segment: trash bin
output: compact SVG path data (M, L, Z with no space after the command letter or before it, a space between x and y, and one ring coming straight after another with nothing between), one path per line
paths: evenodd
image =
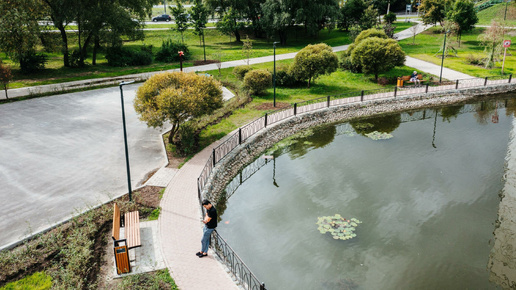
M129 273L130 271L130 264L128 254L128 250L126 245L122 246L114 247L115 260L115 264L117 269L117 274L119 275L123 273Z
M397 87L403 87L403 79L400 77L398 77L397 80Z

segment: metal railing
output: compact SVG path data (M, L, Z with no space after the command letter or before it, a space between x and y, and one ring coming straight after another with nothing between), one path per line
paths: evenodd
M263 116L238 129L238 131L226 139L223 143L216 147L208 160L199 177L197 182L198 186L198 196L200 201L202 198L202 192L206 185L215 165L235 148L243 143L254 134L272 124L299 114L334 106L358 103L374 100L387 99L410 95L468 88L481 87L506 83L511 83L512 78L512 74L507 77L490 77L458 80L446 82L437 86L422 85L418 86L415 85L398 88L356 91L342 94L324 97L293 104L291 107L277 110L271 113L267 113ZM217 232L212 245L215 251L228 266L240 283L249 287L245 289L265 289L265 285L259 282L248 268L227 244Z
M247 266L242 260L228 244L218 233L216 229L211 236L211 241L210 245L215 251L218 257L221 259L244 289L253 290L265 290L265 284L259 281L257 277L253 274Z

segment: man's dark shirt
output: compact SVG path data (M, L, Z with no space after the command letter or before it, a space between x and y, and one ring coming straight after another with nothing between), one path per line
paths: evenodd
M206 223L207 228L212 229L216 228L217 226L217 212L214 206L212 205L210 209L207 210L207 214L211 219L210 221Z

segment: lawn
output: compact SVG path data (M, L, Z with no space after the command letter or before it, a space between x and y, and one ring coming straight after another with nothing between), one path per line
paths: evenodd
M506 5L505 3L500 3L476 13L480 21L476 25L491 25L492 19L500 22L504 20ZM506 26L516 27L516 1L513 1L509 3L508 2L507 7Z
M373 76L360 73L353 73L346 71L340 69L330 75L320 76L308 89L306 85L291 88L281 87L276 87L276 101L278 107L292 104L323 97L356 92L356 95L360 95L360 90L371 90L385 88L394 87L396 78L403 75L410 75L414 68L403 66L404 67L395 68L385 74L381 74L380 77L385 77L390 80L390 84L386 86L382 86L376 83ZM270 87L264 95L256 96L252 96L252 102L241 108L234 110L232 115L224 119L219 123L209 127L201 132L201 149L226 135L232 131L273 110L267 109L261 109L265 103L273 103L274 97L274 89ZM242 81L239 80L232 74L233 68L221 69L221 74L216 70L207 72L224 83L231 83L233 87L237 88L240 94L243 94L242 85ZM251 65L255 69L267 69L272 72L273 70L273 62ZM293 62L293 60L276 61L277 69L287 66Z
M51 52L45 52L48 57L46 68L40 72L29 75L22 75L19 70L19 66L9 60L5 54L0 53L0 58L13 67L14 80L8 86L14 88L49 84L104 77L111 77L130 74L179 68L179 63L162 63L156 62L148 66L130 67L109 67L105 58L105 51L101 48L97 55L97 65L91 65L91 54L86 61L87 65L82 68L64 68L60 48L57 44ZM295 52L310 44L323 42L331 46L350 44L349 33L339 30L322 30L316 37L308 37L302 27L293 27L289 33L286 46L277 45L276 54ZM205 37L206 58L227 61L242 59L242 43L236 42L234 37L227 36L214 29L207 29ZM162 45L163 40L170 39L181 41L181 36L177 31L171 30L144 30L145 37L143 41L124 40L124 46L134 49L139 49L142 45L152 46L155 54ZM184 67L192 66L194 60L204 60L203 46L198 35L195 35L193 30L189 30L184 33L184 42L188 44L189 49L192 54L192 60L184 62ZM254 38L250 35L253 45L251 57L260 57L274 54L272 43L278 39ZM396 32L409 28L414 23L404 22L398 22ZM77 44L77 34L70 31L68 35L70 44ZM148 27L174 27L175 25L161 23L148 25ZM56 33L53 37L56 44L60 41L60 36ZM75 45L69 45L70 52L79 47ZM246 37L247 33L242 33L242 40Z
M473 65L468 63L468 58L480 58L485 57L484 47L477 37L487 28L475 28L473 31L463 34L461 40L460 46L455 36L447 36L447 42L451 42L453 47L457 50L457 56L445 57L444 66L476 77L497 76L501 74L501 59L493 69L487 69L481 66ZM436 64L441 66L441 55L444 38L444 34L439 33L439 26L428 30L416 36L414 46L412 38L406 39L399 42L405 52L410 56ZM508 74L516 72L516 58L510 53L515 49L510 49L505 63L504 73ZM505 39L511 39L513 43L516 41L516 30L510 30Z

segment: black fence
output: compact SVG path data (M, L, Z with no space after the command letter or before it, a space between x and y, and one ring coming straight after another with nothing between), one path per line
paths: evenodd
M211 237L211 241L210 245L215 251L217 255L224 263L229 269L236 279L244 289L253 290L265 290L265 284L259 281L257 278L250 270L247 266L235 252L219 234L215 229Z
M296 115L329 107L365 102L375 100L387 99L419 94L426 94L441 91L480 87L510 83L512 80L512 74L508 76L463 79L452 81L444 82L436 86L427 85L416 85L381 89L357 91L336 95L323 97L294 104L290 107L276 110L261 117L238 129L238 131L229 137L222 143L213 149L212 154L208 160L198 179L198 192L199 200L202 201L202 192L204 189L215 165L235 148L243 143L254 134L272 124ZM217 233L214 239L213 248L217 254L226 264L241 283L250 286L245 289L265 289L264 283L260 284L256 278L226 242Z

